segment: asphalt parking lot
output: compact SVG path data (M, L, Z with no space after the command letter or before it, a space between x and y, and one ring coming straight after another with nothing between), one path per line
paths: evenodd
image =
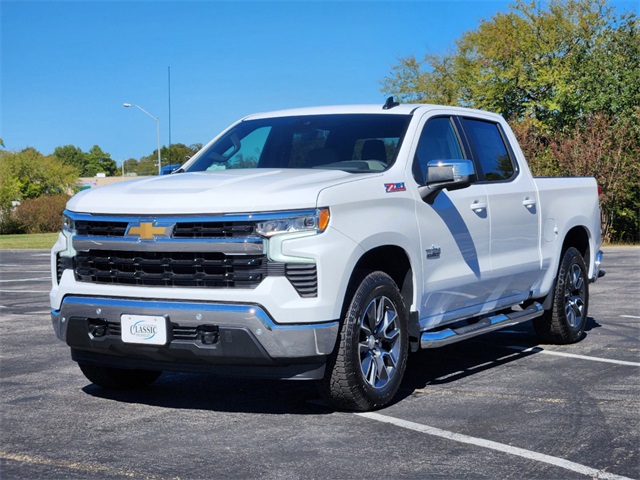
M330 411L323 406L312 383L238 380L199 374L165 374L148 389L132 392L105 391L89 383L70 359L67 346L56 339L50 324L48 297L50 282L48 253L44 251L0 251L0 366L1 374L0 475L1 479L232 478L289 479L413 478L490 479L640 478L640 247L605 248L605 277L591 287L591 300L586 339L569 346L539 345L529 323L454 345L413 355L397 400L388 408L366 415Z

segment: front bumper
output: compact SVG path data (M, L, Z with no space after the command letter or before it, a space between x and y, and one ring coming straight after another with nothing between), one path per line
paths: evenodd
M120 368L137 368L179 371L206 371L263 377L313 379L323 377L325 358L334 348L338 332L338 321L299 325L280 325L275 323L264 309L257 305L142 300L96 297L66 296L60 309L51 312L53 327L58 337L71 347L73 360ZM143 345L123 343L120 332L120 319L123 314L161 316L167 318L168 332L166 345Z

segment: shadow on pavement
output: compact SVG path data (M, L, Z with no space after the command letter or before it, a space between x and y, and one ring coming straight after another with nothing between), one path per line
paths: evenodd
M333 413L322 402L313 381L284 381L231 378L209 374L185 374L166 372L152 386L141 389L125 391L105 389L89 383L82 391L92 396L127 403L141 404L176 409L189 409L211 411L271 414L315 415ZM539 346L532 324L527 322L466 341L440 348L420 351L410 355L408 365L399 391L391 404L395 404L412 395L415 390L431 385L442 385L537 354L536 350L526 352L507 348L515 345L524 349ZM595 319L588 317L585 332L601 327Z

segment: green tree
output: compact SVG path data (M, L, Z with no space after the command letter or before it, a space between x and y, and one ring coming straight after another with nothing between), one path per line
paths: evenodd
M184 163L202 148L202 144L194 144L190 146L181 143L171 144L171 147L161 147L161 157L163 166L168 165L184 164Z
M65 146L60 146L55 148L53 155L68 165L74 167L79 173L82 177L82 175L86 161L84 152L78 147L71 145L67 145Z
M52 195L72 192L78 179L78 171L74 168L65 164L53 156L45 156L30 147L18 152L10 152L4 151L0 152L0 209L4 212L10 211L13 202L20 201L45 195Z
M85 176L94 176L98 173L104 173L108 176L114 176L120 173L114 160L110 158L110 154L103 152L99 146L94 145L85 156L86 160L85 171L84 169Z
M93 177L98 173L104 173L108 176L118 175L120 173L114 160L110 158L110 154L103 151L99 146L95 145L88 152L84 152L78 147L71 145L67 145L55 148L53 155L67 164L77 169L82 177Z
M397 95L401 100L465 106L499 112L510 122L534 173L538 175L594 175L606 191L601 200L605 238L612 240L639 240L639 196L637 159L640 155L640 22L634 13L619 14L603 0L551 0L547 2L517 0L506 13L498 13L488 20L482 20L477 28L462 35L451 53L429 54L419 59L413 55L401 59L382 83L384 93Z
M640 73L638 19L634 14L617 15L603 0L555 0L545 3L534 1L516 1L507 13L498 13L489 20L482 20L478 28L462 35L452 53L436 55L430 54L419 60L414 56L402 58L383 82L383 91L398 96L405 101L420 101L473 107L499 112L509 121L519 121L531 117L539 128L555 130L573 126L583 114L608 110L616 114L632 115L632 107L640 104Z
M161 147L161 154L162 166L173 165L177 164L182 165L202 148L202 144L195 144L188 146L184 144L179 143L172 144L170 148L166 146ZM136 173L139 175L158 175L157 154L157 148L151 154L141 158L138 163Z
M123 161L124 173L125 175L134 174L138 174L138 162L135 158L131 158Z

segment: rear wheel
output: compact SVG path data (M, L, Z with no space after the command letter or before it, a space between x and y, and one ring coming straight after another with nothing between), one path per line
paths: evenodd
M582 256L578 250L572 247L564 252L556 281L552 307L545 312L543 316L534 320L535 330L542 342L556 344L565 344L577 342L583 337L587 318L589 294L588 289L589 282L586 265Z
M373 272L365 277L355 291L342 323L338 345L328 360L325 377L320 384L320 393L331 406L341 409L364 411L381 407L389 403L397 392L406 366L408 351L408 335L406 310L400 293L394 281L384 272Z
M105 367L91 364L79 363L79 366L86 378L96 385L107 388L118 389L132 389L147 386L151 384L158 379L162 372L145 370L133 370Z

